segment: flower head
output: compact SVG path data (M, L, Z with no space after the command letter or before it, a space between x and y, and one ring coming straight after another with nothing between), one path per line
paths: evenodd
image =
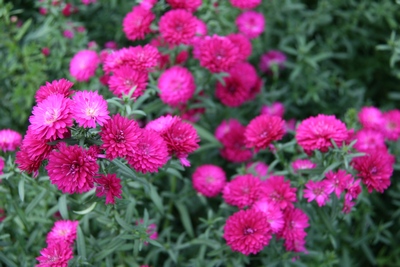
M382 113L378 108L374 107L363 107L358 114L358 118L363 127L365 128L378 130L378 131L384 128L385 120Z
M151 10L143 7L141 5L133 7L132 12L130 12L124 17L122 27L123 25L123 30L127 38L132 41L144 39L146 34L151 33L151 29L150 26L155 18L155 16Z
M245 255L256 254L261 251L264 247L268 245L271 238L272 237L271 230L263 212L257 211L253 209L247 210L240 210L228 218L224 227L224 232L223 237L226 241L228 246L230 246L233 251L237 251Z
M252 171L254 171L255 175L261 178L264 177L266 177L268 173L268 165L262 162L258 161L259 162L250 163L246 165L246 170L247 172Z
M41 256L40 256L35 259L39 261L39 263L35 266L38 267L68 267L68 264L69 260L73 258L73 252L72 247L69 243L65 242L55 242L40 251Z
M236 26L237 26L240 33L241 33L250 39L256 38L261 35L264 31L265 25L265 19L263 14L258 12L252 11L245 11L236 18Z
M166 0L167 3L174 9L183 9L187 10L191 12L195 12L201 5L202 4L202 0Z
M242 9L252 9L258 6L261 2L261 0L230 0L230 2L234 7Z
M354 134L353 139L357 141L353 147L359 151L366 151L376 149L386 149L385 141L384 136L382 133L376 130L372 129L365 128L360 130Z
M76 80L80 82L87 81L92 77L94 76L98 65L100 63L100 59L96 52L91 50L82 50L75 54L74 57L71 59L70 64L70 73Z
M289 208L284 211L284 226L282 230L277 236L285 238L285 244L286 250L291 251L300 252L305 251L305 238L307 234L304 229L309 226L308 220L308 216L301 210L296 208Z
M196 19L191 12L181 9L176 10L172 10L167 12L160 18L159 25L159 30L161 35L167 43L174 45L183 44L190 44L192 40L196 33L197 23Z
M289 207L293 207L293 202L297 202L296 194L297 188L290 187L290 181L284 181L284 176L272 176L265 180L262 184L260 199L265 199L273 203L275 203L283 210Z
M71 245L73 244L73 243L77 237L77 226L79 225L79 221L61 220L56 222L55 222L54 226L48 234L46 238L46 241L48 245L52 244L53 243L65 242Z
M131 98L135 99L142 95L146 89L148 78L148 73L144 71L138 71L127 65L128 66L123 66L114 71L114 75L109 78L108 84L111 91L120 98L124 95L129 95L132 89L133 91Z
M107 106L107 102L104 100L103 96L99 95L98 92L84 91L78 91L73 97L73 103L71 108L71 112L74 119L75 119L79 126L86 128L96 128L96 123L101 126L110 118Z
M311 180L306 183L304 191L304 198L306 198L310 203L313 199L317 202L319 207L324 206L329 199L329 193L324 181L321 181L315 182Z
M283 120L279 117L275 116L263 115L259 115L251 121L247 127L244 134L245 138L246 146L249 148L254 148L257 150L267 148L273 141L281 140L285 132L285 124Z
M22 135L17 132L13 130L9 129L2 129L4 130L0 130L0 150L2 150L4 152L9 151L13 151L17 149L20 145L22 140Z
M69 90L73 87L73 83L65 79L61 79L59 80L55 80L50 83L46 81L46 85L40 87L38 91L36 92L35 97L37 103L38 103L44 100L49 96L55 94L60 94L64 96L66 98L73 94L74 92L73 90Z
M251 55L252 51L252 45L249 39L242 34L238 33L232 33L227 36L231 41L238 49L239 50L238 55L239 60L242 61L246 61L249 56Z
M395 141L397 141L400 137L400 110L396 109L395 110L391 110L384 113L383 115L385 123L384 124L385 126L383 132L385 136L388 140Z
M259 67L262 72L269 74L273 74L273 73L272 69L273 65L277 65L280 69L283 69L286 61L286 56L283 52L276 50L270 50L270 51L262 55L260 59Z
M281 231L284 225L283 214L279 206L265 199L264 199L256 201L252 207L252 209L263 212L265 216L265 218L268 222L273 233L277 233Z
M115 176L117 175L114 174L102 174L93 181L97 184L96 189L96 196L99 197L106 196L106 199L105 204L115 204L115 198L123 198L121 197L122 193L122 190L121 179Z
M4 171L3 171L5 164L4 160L1 156L0 158L0 175L4 174Z
M293 161L291 165L295 173L299 170L312 169L316 167L317 165L310 160L308 159L298 159L294 161Z
M285 109L284 105L280 102L275 102L270 105L271 106L264 105L261 110L261 114L266 114L272 116L277 116L281 118L283 118L284 112L285 114Z
M226 176L224 170L216 165L206 164L207 165L202 165L198 167L195 171L192 176L192 181L194 189L201 194L207 197L213 197L217 195L221 192L225 185L226 180Z
M252 206L254 202L258 200L260 196L262 188L261 187L261 180L257 177L250 174L240 175L236 176L233 180L226 184L223 190L223 198L227 204L239 207L239 208L250 207Z

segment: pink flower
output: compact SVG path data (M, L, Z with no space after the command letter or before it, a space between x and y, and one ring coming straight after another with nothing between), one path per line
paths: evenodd
M250 174L240 175L236 176L233 180L226 184L223 190L223 198L227 204L239 207L241 209L245 207L251 207L254 202L258 200L262 191L261 184L261 180L257 177Z
M54 140L57 138L63 138L64 134L68 132L68 127L71 127L73 124L70 109L71 100L66 98L61 94L53 94L48 97L33 108L32 115L29 119L31 124L30 126L32 133L41 139Z
M88 5L92 3L96 3L98 1L96 0L81 0L81 1L84 5Z
M110 118L108 110L107 103L104 99L103 96L99 95L97 91L93 92L89 91L78 91L73 97L73 101L71 109L72 116L75 119L79 126L86 128L96 128L96 123L101 126Z
M146 232L149 236L148 238L152 240L156 240L158 237L157 229L157 225L153 223L147 226ZM135 223L138 225L143 225L144 223L143 219L141 219L137 222ZM149 243L145 241L144 244L146 245Z
M40 256L35 259L39 261L39 263L35 266L38 267L68 267L68 264L69 260L73 258L73 253L72 246L66 242L57 242L51 244L46 248L42 249L40 252L41 256Z
M326 115L320 114L315 117L311 117L301 122L296 131L296 139L299 145L306 151L320 150L322 152L327 152L329 148L333 146L331 140L335 141L336 145L340 147L342 144L342 142L346 140L348 136L348 132L344 123L332 115Z
M153 130L145 129L141 131L141 135L136 144L132 153L128 158L128 162L136 171L144 173L151 172L158 172L159 168L166 164L169 158L168 155L168 148L166 143L159 133Z
M238 56L238 60L241 61L246 61L249 56L251 55L252 51L252 45L249 39L242 34L238 33L232 33L227 36L235 46L239 49Z
M400 110L396 109L395 110L391 110L384 113L383 116L385 121L384 125L385 125L383 132L385 136L388 140L395 141L397 141L400 137Z
M248 172L254 170L254 174L259 177L262 178L262 177L266 177L268 173L268 165L265 164L265 163L258 161L259 162L250 163L246 165L246 171Z
M166 115L167 116L162 116L156 119L151 121L146 125L145 129L149 130L153 130L161 134L165 132L174 122L180 120L180 118L176 116Z
M271 238L271 230L268 223L265 219L264 213L251 209L249 210L240 210L228 218L224 227L224 232L223 237L226 241L228 246L230 246L233 251L237 251L245 255L256 254L261 251L264 247L268 245Z
M20 145L22 140L22 135L17 132L13 130L9 129L2 129L4 130L0 130L0 150L2 150L4 152L9 151L13 151L17 149Z
M367 129L362 129L355 133L353 138L351 139L358 140L357 141L353 147L359 151L367 151L373 149L386 149L385 141L384 136L382 133L376 130L365 128Z
M268 201L268 200L263 199L254 203L252 207L252 209L263 212L265 216L265 218L269 224L272 232L277 233L281 231L284 225L283 214L279 206L278 206L273 203Z
M192 97L195 91L196 87L195 81L193 76L191 72L187 69L179 66L175 66L162 73L158 81L158 86L160 90L160 97L163 102L169 105L174 106L185 103Z
M239 62L239 55L238 57L239 50L229 38L221 36L215 35L211 37L207 36L198 44L200 65L206 68L211 72L216 73L220 72L227 71L232 67Z
M395 159L393 155L389 154L386 150L369 150L371 151L366 151L367 155L360 157L354 158L352 162L354 167L358 172L357 176L361 178L363 183L367 186L368 192L371 193L374 189L378 192L383 193L385 189L389 187L391 183L390 179L393 173L393 167Z
M61 79L59 80L55 80L50 83L46 81L46 85L40 87L38 91L36 92L35 97L37 103L41 102L47 98L48 96L56 94L60 94L67 98L74 93L74 91L69 89L71 89L73 85L73 83L65 79Z
M299 252L305 251L305 238L307 234L304 229L309 226L308 219L307 215L301 210L296 208L289 208L284 211L284 219L285 223L281 233L278 234L278 237L282 237L285 239L285 243L284 243L286 250L290 251Z
M123 66L115 70L113 77L112 75L108 82L111 91L120 98L124 95L129 95L133 89L133 91L131 98L136 99L143 94L146 89L148 78L148 73L144 71L140 71L136 70L129 66Z
M281 140L285 132L285 125L283 120L279 117L275 116L264 115L260 115L255 118L251 120L249 124L246 128L244 135L245 137L246 147L250 148L254 148L257 150L266 148L274 141Z
M239 121L235 119L230 119L226 121L222 121L220 125L216 128L215 133L215 135L216 139L222 142L224 139L225 135L226 135L232 130L236 128L238 128L242 129L243 127Z
M99 134L103 143L100 148L106 150L106 158L112 160L117 157L121 157L130 156L133 152L139 141L141 134L140 129L136 121L123 117L118 114L115 115L104 124Z
M297 169L298 170L312 169L316 167L317 165L308 159L298 159L294 161L293 161L291 165L294 171L294 173L297 173Z
M180 9L176 10L172 10L167 12L160 18L159 25L159 30L161 35L167 43L174 45L183 44L190 44L192 40L196 33L197 24L197 20L190 12Z
M123 30L127 38L132 41L139 40L143 40L148 33L152 31L150 27L151 24L155 18L155 16L150 10L143 7L140 5L133 7L131 12L126 15L123 20Z
M304 198L306 198L310 203L313 199L314 200L316 201L319 207L324 206L329 199L329 193L324 181L321 181L315 182L311 180L306 183L304 191Z
M68 146L62 141L58 146L59 151L54 150L50 153L48 165L46 167L51 183L56 185L58 189L65 193L69 193L69 194L86 192L92 189L94 185L93 180L94 175L98 172L99 166L95 160L88 156L87 151L77 145L72 146Z
M4 170L3 172L4 169L5 163L3 158L1 156L0 159L0 175L4 174ZM0 221L1 223L1 219Z
M141 0L140 2L140 6L148 10L152 9L157 2L159 0Z
M191 12L195 12L201 5L202 4L202 0L166 0L167 3L174 9L183 9L187 10Z
M378 130L379 131L383 129L385 124L385 120L382 113L378 108L374 107L363 107L358 114L358 118L363 127L365 128Z
M250 39L256 38L261 35L264 31L265 26L265 22L264 15L261 13L253 11L245 11L237 17L235 22L237 27L238 27L239 32L243 34L245 36Z
M68 39L72 39L74 36L74 32L70 30L64 30L63 32L63 36Z
M196 169L192 176L192 181L194 189L199 193L207 197L215 197L221 192L225 185L226 180L226 176L224 170L216 165L206 164L207 165L202 165L196 168Z
M293 202L297 202L296 194L297 188L290 187L290 181L285 182L283 176L272 176L262 183L260 199L265 199L279 206L283 210L287 208L293 207Z
M70 72L71 76L75 78L77 81L81 82L85 81L89 81L90 78L94 76L99 63L100 63L100 59L96 52L91 50L82 50L75 54L74 57L71 59L70 64Z
M115 50L118 48L118 44L114 41L109 41L105 43L104 46L104 47L108 49Z
M276 50L270 50L270 51L262 55L260 59L259 67L261 71L267 74L273 74L273 66L275 65L279 67L279 69L283 69L286 61L286 56L283 52Z
M234 7L242 9L252 9L258 6L261 2L261 0L230 0L230 2Z
M46 57L50 55L50 49L47 47L43 47L41 50L42 54Z
M270 105L271 106L264 105L261 110L261 114L266 114L272 116L277 116L281 118L283 118L284 112L285 114L285 109L284 105L280 102L275 102Z
M46 238L46 241L48 245L65 242L71 245L72 245L77 237L77 228L79 224L79 221L61 220L56 222L55 222L54 226L48 234Z
M106 196L105 204L115 204L115 198L120 198L121 200L122 190L121 179L115 176L117 175L114 174L102 174L93 181L97 184L96 189L96 196L99 197Z

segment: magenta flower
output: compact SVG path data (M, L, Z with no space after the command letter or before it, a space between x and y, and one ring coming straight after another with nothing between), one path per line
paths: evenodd
M70 64L70 72L71 76L75 78L77 81L82 82L87 81L92 77L94 76L99 63L100 63L100 59L96 52L91 50L82 50L75 54L74 57L71 59Z
M79 224L79 221L61 220L56 222L55 222L54 226L48 234L46 238L46 241L48 245L65 242L71 245L73 244L77 237L77 228Z
M315 182L311 180L305 184L306 189L304 189L304 198L308 199L308 203L314 200L316 201L319 207L324 206L329 199L329 193L324 181L321 181Z
M68 263L73 257L73 251L72 247L69 243L65 242L56 242L48 245L48 247L41 250L40 253L42 255L36 258L39 262L36 266L37 267L68 267Z
M139 40L143 40L147 34L151 33L150 25L154 21L155 17L154 13L149 9L143 7L140 5L133 7L132 12L130 12L124 17L122 25L123 25L123 30L127 38L132 41Z
M122 198L122 190L121 179L117 178L115 174L108 174L106 175L102 174L93 181L97 184L96 189L96 196L99 197L106 196L106 199L105 204L115 204L115 198Z
M226 176L224 170L216 165L207 164L197 167L192 176L193 188L199 193L207 197L215 197L221 192L225 185L226 181Z
M265 27L265 19L263 14L258 12L252 11L246 11L242 13L236 18L236 19L235 23L238 28L239 32L243 34L245 36L250 39L256 38L261 35L264 31Z
M13 130L9 129L2 129L4 130L0 130L0 148L3 152L10 151L14 151L20 146L22 139L22 138L21 134Z
M260 198L260 194L262 193L262 189L261 185L262 183L260 179L250 174L244 175L238 175L232 180L226 184L223 190L223 199L227 204L239 207L241 209L245 207L251 207L254 203L256 201Z
M99 92L83 91L78 91L73 97L72 102L71 112L74 119L75 119L79 126L86 128L96 128L96 123L102 126L110 118L108 114L109 114L107 103L102 96L97 93Z

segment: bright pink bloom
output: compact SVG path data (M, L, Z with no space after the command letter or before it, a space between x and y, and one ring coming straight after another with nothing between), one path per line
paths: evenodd
M132 155L133 152L139 141L141 134L140 129L136 121L123 117L117 114L107 121L101 129L101 131L99 134L103 143L100 147L106 151L106 158L112 160L118 157L123 157Z
M146 232L149 236L149 239L154 240L158 238L157 227L157 225L153 223L147 226ZM138 225L143 225L144 223L143 219L141 219L137 222L135 223ZM147 243L149 242L144 242L145 245L149 244Z
M250 174L246 174L244 175L237 175L234 179L227 183L223 190L223 198L227 204L239 207L241 209L245 207L251 207L254 203L254 202L258 200L262 191L261 182L259 178L254 176Z
M319 181L315 182L311 180L305 184L304 194L304 198L306 198L310 203L313 199L314 200L316 201L319 207L324 206L329 199L329 193L324 181Z
M118 48L118 44L114 41L109 41L105 43L104 46L104 47L108 49L115 50Z
M55 140L57 138L63 138L64 134L68 132L68 127L71 127L73 124L70 110L71 100L66 98L60 94L53 94L48 97L43 101L39 103L33 108L32 115L29 119L31 126L30 126L32 133L36 135L39 139Z
M196 35L199 36L203 36L207 35L207 31L208 32L206 23L200 19L196 18L197 25L196 28Z
M259 67L262 72L269 74L273 74L272 67L273 69L273 65L277 65L279 69L283 69L286 61L286 56L283 52L275 50L270 50L270 51L262 55L260 59Z
M224 227L224 232L223 237L226 241L228 246L230 246L233 251L237 251L245 255L256 254L261 251L264 247L268 245L272 236L270 227L265 217L264 213L251 209L247 210L240 210L228 218Z
M385 120L382 113L378 108L374 107L363 107L358 114L358 118L360 122L364 128L373 129L379 131L383 129L384 129L385 124Z
M234 7L242 9L252 9L258 6L261 2L261 0L230 0L230 2Z
M254 148L257 150L266 148L274 141L281 140L285 132L285 125L283 120L279 117L275 116L263 115L259 115L250 121L249 125L247 125L244 135L245 137L246 147L250 148Z
M112 92L116 95L121 98L125 95L129 95L133 89L133 91L131 96L134 100L141 96L146 89L148 78L148 73L144 71L140 71L136 70L129 66L123 66L114 71L114 75L110 77L108 81L109 87Z
M0 175L4 174L4 170L3 172L4 169L5 163L3 158L1 156L0 159ZM0 221L1 223L1 219Z
M232 33L227 36L235 46L239 49L238 54L238 60L241 61L246 61L249 56L251 55L252 51L252 45L249 39L242 34L238 33Z
M183 44L190 44L192 40L196 33L197 24L197 20L190 12L180 9L176 10L172 10L167 12L160 18L159 25L159 30L161 35L167 43L174 45Z
M201 5L202 4L202 0L166 0L167 3L174 9L183 9L187 10L191 12L195 12Z
M96 189L96 196L99 197L106 196L105 204L115 204L115 198L122 198L122 190L121 179L115 176L117 175L114 174L102 174L93 181L97 184Z
M341 143L346 140L348 136L348 132L345 124L334 116L330 115L319 114L319 115L315 117L311 117L302 121L298 127L296 131L296 139L299 145L306 151L320 150L322 152L327 152L329 148L333 146L331 140L332 138L339 147L343 144Z
M35 259L39 261L39 263L35 266L38 267L68 267L68 263L73 257L73 250L71 245L66 242L57 242L51 244L46 248L42 249L40 252L41 256L40 256Z
M357 176L361 178L363 182L367 187L370 194L374 189L378 192L383 193L385 189L389 187L391 183L390 179L393 173L393 167L395 159L393 155L389 154L386 150L369 150L371 151L366 151L367 155L359 157L353 159L353 166L358 172Z
M162 116L156 119L151 121L147 124L145 128L148 130L153 130L161 134L165 132L175 121L179 121L181 119L177 116L165 115L167 116Z
M50 49L47 47L43 47L41 50L42 54L46 57L50 55Z
M246 165L246 171L248 172L253 170L255 175L261 178L266 177L268 173L268 165L262 162L258 161L259 162L250 163Z
M160 75L158 82L158 87L160 90L160 97L163 102L169 105L174 106L185 103L192 97L195 91L196 87L195 81L193 76L191 72L187 69L179 66L175 66L170 68Z
M4 130L0 130L0 150L2 150L4 152L9 151L13 151L17 149L20 145L22 140L22 135L17 132L13 130L9 129L2 129Z
M376 130L365 128L366 129L362 129L355 133L353 138L351 139L358 140L357 141L353 147L359 151L367 151L373 149L386 149L385 141L384 136L382 133Z
M141 131L141 135L132 153L128 158L129 163L136 171L144 173L151 172L158 172L158 169L164 165L165 165L169 158L168 155L168 148L166 143L160 135L160 134L153 130L145 129Z
M152 9L154 6L158 1L159 0L141 0L139 4L142 7L148 10Z
M65 193L73 194L74 193L81 193L89 191L94 187L93 180L94 175L98 172L99 166L96 161L87 155L87 151L78 145L68 146L62 141L58 146L59 151L54 150L50 153L48 165L46 167L51 183L56 185L58 189Z
M383 116L385 121L384 126L383 132L385 136L388 140L395 141L397 141L400 137L400 110L396 109L394 110L390 110L384 113Z
M342 212L346 214L350 212L352 208L355 204L355 202L353 202L351 197L350 195L346 193L344 200Z
M216 73L230 70L233 66L239 62L239 55L238 57L239 49L235 45L229 38L221 36L215 35L211 37L207 36L198 44L200 65L206 68L211 72Z
M222 142L224 140L224 136L227 134L232 130L236 128L244 129L244 128L238 120L234 119L230 119L227 121L222 121L220 125L216 128L215 133L215 135L216 139Z
M154 19L155 19L155 15L151 11L150 9L146 9L140 5L133 7L131 12L126 15L123 20L123 30L127 38L132 41L139 40L143 40L147 34L151 33L151 29L150 26Z
M239 32L241 33L248 38L251 39L259 37L264 31L265 27L265 19L263 14L258 12L252 11L245 11L237 17L235 22L237 27L238 27Z
M84 5L88 5L92 3L96 3L98 1L96 0L81 0L81 1Z
M291 251L300 252L305 251L305 238L307 234L304 229L309 226L308 220L308 216L301 210L296 208L289 208L284 211L284 219L285 223L281 233L279 233L278 237L283 237L285 240L285 244L286 250Z
M79 126L86 128L96 128L96 123L101 126L110 118L108 114L109 114L107 103L104 99L103 96L99 95L97 91L78 91L73 97L73 103L71 108L71 112L74 119L75 119Z
M224 170L216 165L206 164L207 165L202 165L196 168L195 172L193 173L192 178L193 188L199 193L207 197L215 197L221 192L225 185L226 180L226 176Z
M317 165L310 160L308 159L298 159L294 161L293 161L291 165L294 171L294 173L297 173L297 170L314 169Z
M264 199L264 198L273 203L275 203L283 210L289 207L293 207L293 202L297 202L296 194L297 188L290 187L290 181L284 181L284 176L272 176L266 180L262 184L261 190L262 194L259 199Z
M47 98L49 96L55 94L60 94L64 96L66 98L73 94L74 92L73 90L69 90L73 87L73 83L65 79L61 79L59 80L55 80L50 83L46 81L46 85L40 87L38 91L36 92L35 97L37 103L41 102Z
M74 32L70 30L64 30L63 32L63 36L68 39L72 39L74 36Z
M82 50L75 54L74 57L71 59L70 64L70 73L77 81L81 82L85 81L89 81L90 78L94 76L99 63L100 63L100 59L96 52L91 50Z
M277 233L281 231L284 225L283 214L279 206L278 206L273 203L268 201L268 200L263 199L254 203L252 207L252 209L263 212L265 216L265 218L268 222L273 233Z
M73 244L77 237L77 228L79 224L79 221L62 220L55 222L55 223L53 227L46 237L46 241L48 245L50 245L54 243L58 243L65 242L71 245Z
M275 102L270 105L271 106L264 105L261 110L261 114L266 114L272 116L277 116L281 118L283 118L284 112L285 114L285 109L284 105L280 102Z
M39 7L39 13L42 15L46 15L47 13L47 9L43 7Z

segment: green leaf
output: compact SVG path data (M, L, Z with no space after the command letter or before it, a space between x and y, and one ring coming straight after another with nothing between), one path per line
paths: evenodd
M202 140L206 140L217 145L217 147L222 147L222 146L219 141L215 138L213 134L212 134L207 130L200 126L195 124L193 124L193 125L201 139Z
M159 195L155 187L151 185L150 186L150 198L155 205L157 209L158 209L161 214L164 214L164 211L161 197Z
M128 167L118 159L114 159L112 162L113 164L119 168L121 172L122 172L126 175L131 177L134 178L136 177L136 175L134 171Z
M32 19L28 19L19 30L16 35L15 38L16 41L20 41L22 37L26 32L32 23Z
M24 202L24 179L21 179L19 182L18 186L18 190L19 196L21 201Z
M47 191L46 189L43 189L40 194L35 197L32 201L26 208L25 210L25 214L27 215L35 208L45 195Z
M133 231L135 230L133 226L133 225L130 224L126 222L121 218L117 212L115 212L115 218L118 224L124 228L125 230L129 231Z
M77 247L78 253L82 258L86 259L86 248L84 235L82 230L80 226L78 224L77 233Z
M75 213L80 215L84 215L89 213L94 209L97 204L97 202L93 202L87 209L80 211L72 211Z
M186 206L179 202L176 202L175 205L179 211L181 220L184 227L189 236L193 238L194 236L193 228L192 225L190 217Z
M7 257L2 253L4 252L0 252L0 260L6 264L5 266L12 267L18 267L14 262L9 259L9 257Z
M59 211L63 219L67 219L69 218L68 213L67 204L66 195L64 194L59 198L58 205Z

